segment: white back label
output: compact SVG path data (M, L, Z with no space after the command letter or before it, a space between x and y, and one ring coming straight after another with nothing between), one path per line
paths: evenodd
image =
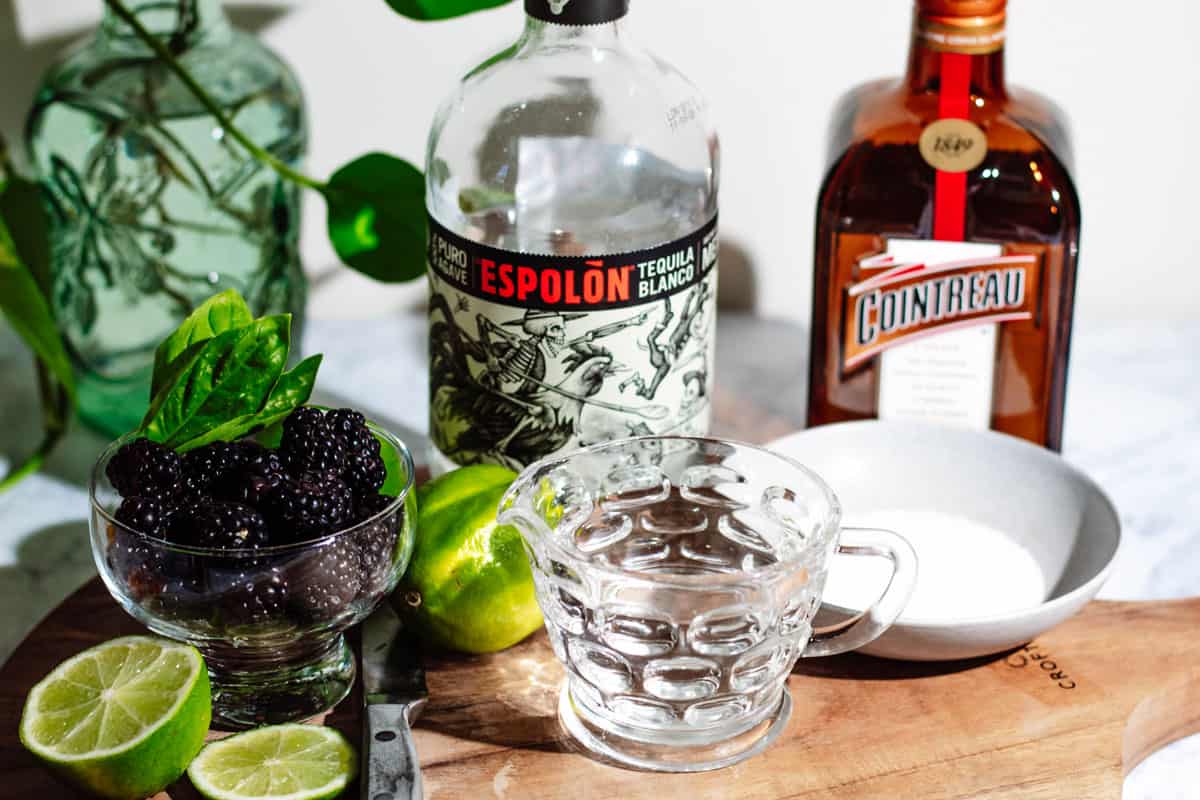
M878 388L878 415L880 419L918 420L977 429L989 429L992 409L998 325L994 323L974 324L967 322L963 326L943 325L913 340L887 348L881 353ZM887 251L899 263L940 263L963 259L1000 257L1004 250L997 244L912 240L889 240Z

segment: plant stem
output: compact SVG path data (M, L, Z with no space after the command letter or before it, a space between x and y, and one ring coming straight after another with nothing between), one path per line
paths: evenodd
M39 384L39 392L42 398L44 433L43 439L37 450L22 462L17 465L0 480L0 493L7 491L29 476L40 470L49 455L67 432L72 411L72 401L66 388L51 376L40 360L37 364Z
M17 464L0 479L0 494L21 482L25 478L41 469L45 461L67 431L74 408L74 394L72 389L60 383L35 355L34 359L38 377L38 385L43 417L43 439L37 450L22 462ZM6 181L18 177L10 160L7 141L0 134L0 187ZM17 269L28 269L27 265L17 262ZM4 225L4 220L0 218L0 230Z
M8 145L2 134L0 134L0 180L9 180L15 173L9 155Z
M322 193L327 188L326 184L292 168L258 145L232 123L224 111L179 62L166 46L145 28L133 13L128 10L119 0L105 0L106 5L119 17L132 28L135 33L184 84L227 133L256 159L268 166L283 178Z
M46 457L57 443L59 437L51 438L48 434L36 453L32 455L6 475L0 482L0 493L7 491L18 484L25 478L39 471L44 463Z

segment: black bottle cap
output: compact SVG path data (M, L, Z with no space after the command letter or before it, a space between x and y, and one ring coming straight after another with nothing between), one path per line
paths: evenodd
M595 25L614 21L623 17L628 13L629 0L525 0L525 11L530 16L549 23L564 25Z

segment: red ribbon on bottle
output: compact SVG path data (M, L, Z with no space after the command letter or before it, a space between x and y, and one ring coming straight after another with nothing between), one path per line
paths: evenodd
M965 232L967 172L948 172L937 170L935 182L934 227L933 231L934 239L945 241L963 241ZM942 52L941 57L941 74L939 96L939 119L968 119L970 102L971 55L962 53Z

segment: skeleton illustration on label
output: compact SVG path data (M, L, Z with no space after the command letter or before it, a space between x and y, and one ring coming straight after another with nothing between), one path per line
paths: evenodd
M663 298L664 313L646 338L644 347L649 353L649 360L654 372L649 382L636 372L618 386L623 393L629 385L636 387L636 393L646 399L653 401L662 382L677 365L681 366L680 358L694 335L699 339L706 340L710 326L701 318L709 296L709 286L706 280L689 292L675 329L665 343L659 339L667 330L674 317L669 296ZM706 341L702 341L700 347L692 353L693 358L707 350Z
M703 270L698 263L703 233L716 238L713 224L692 237L649 251L604 258L562 257L504 253L464 240L431 222L430 261L430 312L431 435L438 449L454 463L496 463L516 469L563 449L670 430L705 431L708 417L708 382L713 351L711 328L715 311L715 262ZM656 463L662 453L645 452L645 463ZM511 274L511 296L504 294ZM601 290L601 280L616 286ZM600 302L584 302L589 293Z

